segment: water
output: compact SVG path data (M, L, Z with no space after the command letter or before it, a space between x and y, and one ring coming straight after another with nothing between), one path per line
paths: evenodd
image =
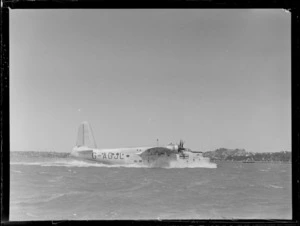
M250 219L291 219L292 212L291 201L291 164L220 162L217 168L207 165L200 168L134 168L104 165L75 160L67 157L57 158L21 156L11 158L10 207L10 221L41 220L132 219Z

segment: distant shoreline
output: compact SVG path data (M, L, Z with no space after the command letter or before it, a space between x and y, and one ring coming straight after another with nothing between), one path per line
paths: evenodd
M291 152L285 152L263 153L253 153L245 152L245 150L241 150L237 149L233 150L227 149L216 149L218 150L203 153L203 157L209 157L211 162L236 162L248 164L259 163L282 163L291 164ZM11 151L10 154L13 157L21 156L38 157L61 158L67 158L70 154L69 152L65 152L43 151Z
M219 160L226 161L233 161L249 163L252 162L291 162L291 152L286 151L276 152L266 152L258 153L248 152L247 153L245 149L232 149L220 148L213 151L209 151L204 153L203 156L208 157L213 161Z
M263 163L267 163L282 164L291 164L291 162L289 161L259 161L249 162L249 163L245 161L231 160L209 160L214 163L228 162L239 163L248 164Z

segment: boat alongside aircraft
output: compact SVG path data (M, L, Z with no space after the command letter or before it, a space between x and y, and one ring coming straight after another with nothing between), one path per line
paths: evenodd
M125 148L103 149L98 149L95 141L91 127L88 122L82 122L79 127L76 146L75 146L70 154L73 157L105 164L130 165L140 165L152 167L167 167L173 164L195 165L200 164L203 162L208 163L210 159L203 157L202 152L192 150L183 146L185 144L181 140L179 144L171 144L164 146L142 147Z

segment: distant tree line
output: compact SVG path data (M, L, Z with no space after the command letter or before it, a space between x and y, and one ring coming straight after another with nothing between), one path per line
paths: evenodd
M258 161L277 162L291 162L291 152L284 151L278 152L273 152L257 153L247 152L243 149L231 149L221 148L214 151L209 151L204 153L204 157L208 157L212 160L216 160L235 161Z
M291 162L291 152L284 151L278 152L272 152L258 153L246 152L245 149L231 149L221 148L214 151L203 152L203 157L208 157L212 160L233 161L256 161L277 162ZM10 154L12 158L23 157L37 157L58 158L64 158L68 157L71 153L50 152L32 151L11 151Z
M11 151L10 153L11 157L23 156L28 157L39 157L56 158L64 158L69 156L70 154L71 153L57 152L52 152L34 151Z

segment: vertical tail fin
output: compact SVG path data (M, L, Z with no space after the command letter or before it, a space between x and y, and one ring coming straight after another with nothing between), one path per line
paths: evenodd
M83 147L81 146L92 148L97 148L93 133L92 129L89 123L85 121L86 122L82 122L79 127L78 132L77 140L76 145L78 147Z

